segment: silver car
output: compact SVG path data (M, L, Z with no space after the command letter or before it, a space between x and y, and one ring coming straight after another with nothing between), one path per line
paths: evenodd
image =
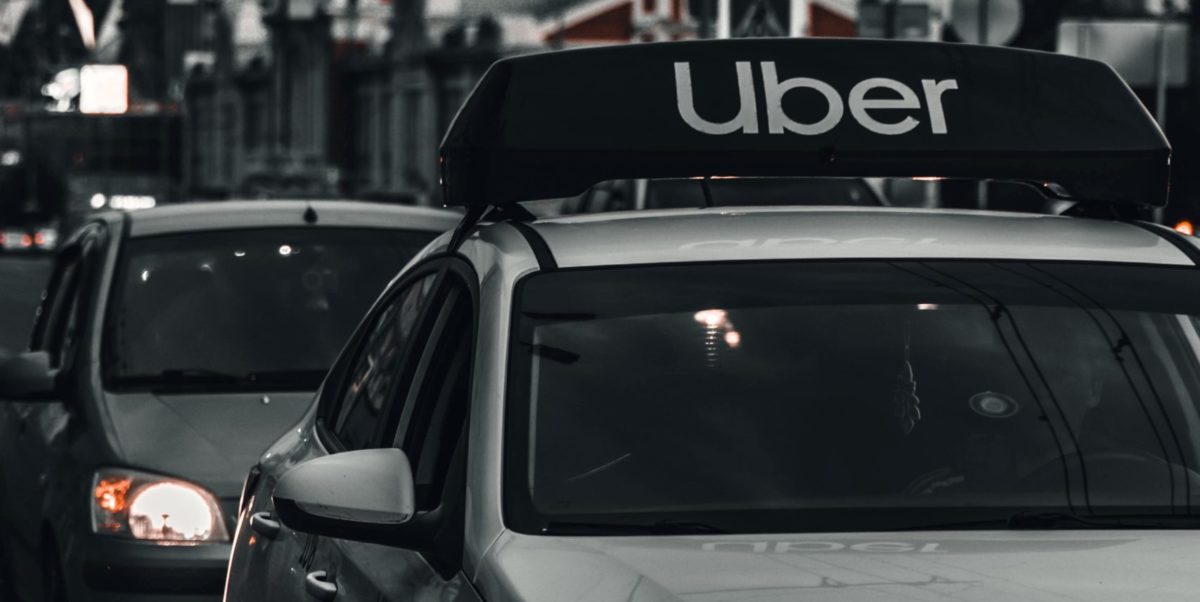
M0 362L0 473L5 581L16 601L194 601L220 598L241 481L263 450L305 412L323 375L380 289L426 244L457 221L453 212L349 202L272 201L196 203L137 212L100 214L61 248L38 314L29 351Z
M242 498L226 600L477 600L850 600L941 597L963 600L1056 600L1086 593L1093 600L1124 600L1153 585L1158 600L1190 598L1197 583L1190 565L1200 546L1174 528L1200 526L1187 509L1200 502L1200 329L1200 277L1192 260L1161 233L1132 225L1043 216L880 209L752 209L602 215L487 226L450 257L445 237L429 249L384 294L336 365L309 414L261 459Z
M445 199L468 209L461 225L426 248L378 300L331 370L307 415L261 457L245 484L226 588L226 602L430 600L502 602L992 600L1188 600L1196 596L1200 517L1200 253L1196 240L1133 218L1141 206L1165 203L1170 148L1126 85L1104 64L1047 54L971 46L846 40L737 40L580 50L507 59L496 64L464 105L442 146ZM1071 216L869 207L755 207L754 198L723 205L709 182L717 177L985 177L1022 182L1066 207ZM519 201L568 197L604 179L690 178L705 207L534 219Z

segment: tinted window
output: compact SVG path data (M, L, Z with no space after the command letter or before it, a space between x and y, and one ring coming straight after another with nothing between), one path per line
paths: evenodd
M379 421L389 399L400 394L402 400L404 391L395 389L403 374L401 366L406 348L416 329L424 304L436 281L436 274L430 274L412 283L395 297L379 316L363 346L352 370L341 404L341 417L335 431L340 442L349 449L358 449L376 445L375 436Z
M57 367L62 365L63 353L68 348L67 340L75 335L74 326L78 323L77 308L79 301L79 283L83 267L78 248L63 257L57 269L57 273L42 307L45 328L39 348L50 353L52 365Z
M462 433L468 405L473 326L471 298L465 289L457 288L448 294L439 318L440 330L435 346L428 352L428 368L421 378L419 390L412 392L417 406L401 417L394 444L405 450L412 464L419 508L427 509L434 506L440 494L448 466Z
M131 240L127 245L106 334L108 375L116 385L226 386L236 388L315 388L349 335L384 286L433 235L398 231L311 228L249 230L196 233Z
M1200 280L1192 269L1096 265L948 262L784 262L744 265L699 265L567 271L532 276L523 286L510 375L507 499L514 522L533 533L553 523L699 521L732 531L852 530L902 528L949 520L997 517L1019 510L1063 510L1084 513L1149 512L1162 515L1200 509L1200 415L1198 411Z

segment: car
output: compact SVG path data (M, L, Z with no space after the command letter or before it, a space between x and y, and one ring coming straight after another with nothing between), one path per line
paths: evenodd
M1196 242L1137 216L1165 202L1171 147L1112 68L1084 59L1009 49L892 41L758 39L585 49L504 59L493 66L460 110L440 148L445 201L467 209L460 227L431 243L382 294L335 363L305 416L263 454L244 482L225 595L226 602L429 600L512 602L801 599L1126 600L1153 589L1155 600L1189 600L1198 582L1191 567L1200 550L1190 530L1200 525L1200 257ZM715 177L970 177L1028 183L1064 207L1064 215L878 207L713 206L534 219L521 202L569 197L607 179Z
M241 479L265 448L304 413L323 375L375 296L419 249L459 219L454 212L353 202L229 202L186 204L134 212L102 212L83 226L58 253L37 317L29 350L0 364L0 468L5 579L17 600L55 601L214 600L221 596Z

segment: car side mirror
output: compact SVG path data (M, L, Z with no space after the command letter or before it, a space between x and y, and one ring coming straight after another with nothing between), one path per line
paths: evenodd
M21 353L0 361L0 400L13 401L47 401L56 398L56 381L57 371L51 367L49 353L42 351L34 351Z
M279 519L288 527L301 532L338 538L405 547L404 527L415 515L415 486L408 458L401 449L388 448L342 452L304 462L286 473L276 484L272 497Z

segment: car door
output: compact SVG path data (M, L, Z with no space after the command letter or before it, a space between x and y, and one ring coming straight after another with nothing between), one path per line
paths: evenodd
M0 438L0 472L3 476L4 515L10 536L6 538L6 550L9 554L9 570L22 574L35 574L40 568L43 524L46 518L43 513L52 454L57 445L60 449L71 417L67 407L70 400L57 400L52 402L0 403L4 431ZM100 266L100 248L106 239L102 225L95 224L85 228L57 257L42 303L39 307L30 350L49 352L52 367L59 370L63 379L70 379L76 373L71 368L77 361L78 342L89 319L87 299L95 284Z
M415 600L456 600L471 588L461 573L463 534L462 523L465 498L465 433L476 310L472 273L464 264L450 263L432 305L438 310L430 316L434 324L407 387L398 387L381 424L383 430L381 443L405 450L413 468L418 513L439 510L446 518L436 545L423 552L324 537L315 542L311 575L323 583L312 588L340 601Z
M311 572L318 538L283 527L275 518L270 495L276 482L296 463L338 451L379 446L383 430L380 424L396 389L405 389L430 328L431 298L442 270L438 262L430 262L413 267L386 291L342 352L321 389L312 428L302 433L290 434L275 444L255 469L260 472L238 532L227 587L229 600L293 602L308 599L305 580Z

